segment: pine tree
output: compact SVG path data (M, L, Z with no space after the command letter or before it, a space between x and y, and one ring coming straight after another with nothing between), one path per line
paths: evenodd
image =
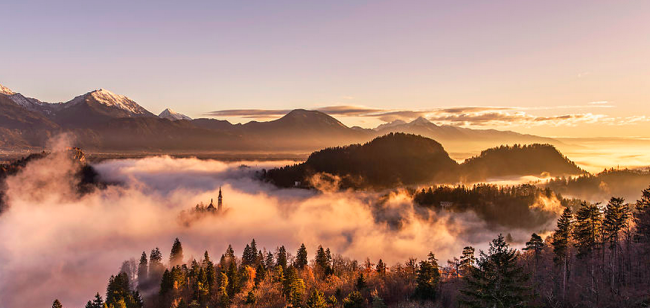
M278 248L277 255L277 264L275 265L281 266L283 270L286 270L287 266L287 255L286 250L284 246L282 246Z
M229 307L230 303L230 298L228 294L229 282L228 277L226 273L222 271L219 276L219 288L218 292L219 298L219 302L221 307Z
M365 277L364 278L363 272L360 272L355 284L355 288L356 290L361 291L365 290L367 286L367 283Z
M612 251L611 266L611 273L610 286L612 290L616 290L616 275L618 263L618 250L619 234L628 226L630 213L628 205L624 203L624 198L611 198L605 210L605 215L603 223L603 228L605 236L609 243L609 246Z
M646 253L650 252L650 187L643 191L641 199L636 202L634 217L635 226L635 237L636 241L644 245L645 250Z
M322 246L319 245L317 252L315 261L317 266L319 267L325 277L329 276L332 272L331 271L331 262Z
M141 289L147 288L146 287L148 276L148 265L147 256L145 252L143 250L138 267L138 288Z
M104 308L104 303L102 298L100 294L98 293L96 293L95 297L92 302L92 308Z
M52 308L63 308L63 307L59 300L57 299L55 299L52 305Z
M352 291L343 301L343 307L346 308L365 308L366 304L366 301L362 294L358 291Z
M163 256L158 247L150 252L149 259L149 269L148 271L149 279L147 279L153 283L157 283L162 277L163 272L165 271L165 267L162 263Z
M386 266L382 259L380 259L377 264L376 268L376 272L381 276L385 276L386 272Z
M313 289L308 298L306 303L306 307L309 308L325 308L327 307L327 303L325 299L324 294L317 289Z
M557 222L557 228L552 237L552 243L554 255L554 260L555 264L562 266L562 293L563 303L566 299L567 282L569 273L569 261L570 257L569 244L573 230L573 214L570 208L566 207L563 212L563 213Z
M207 251L205 251L204 255L203 266L206 278L207 281L210 294L213 294L214 287L216 282L216 270L213 263L210 259L209 255Z
M297 252L296 258L294 266L298 269L303 269L308 263L308 259L306 247L305 246L303 242Z
M430 253L427 261L421 261L418 268L417 273L416 283L417 283L415 291L414 296L422 300L433 300L436 298L437 288L440 281L440 273L438 264L436 259L432 252Z
M460 257L459 265L458 266L461 273L460 274L464 276L469 274L471 270L474 266L476 261L475 254L475 250L472 246L467 246L463 248L462 254Z
M521 267L517 264L518 258L518 254L516 250L510 248L501 234L490 243L488 255L481 251L481 253L477 263L479 267L472 269L470 276L464 276L466 287L461 292L464 297L461 302L470 307L522 307L527 306L528 291L525 286L528 278Z
M180 240L176 238L173 244L170 255L170 267L174 267L183 263L184 256L183 255L183 249Z
M227 272L228 282L228 296L231 298L235 296L239 291L240 289L240 280L239 273L237 269L237 266L234 261L232 263L231 261Z

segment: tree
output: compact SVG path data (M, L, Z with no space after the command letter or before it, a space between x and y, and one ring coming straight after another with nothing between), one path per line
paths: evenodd
M327 307L327 303L325 299L324 294L317 289L313 289L308 298L306 303L306 307L309 308L325 308Z
M63 308L63 307L59 300L57 299L55 299L52 305L52 308Z
M160 280L165 269L164 265L162 263L163 256L158 247L157 247L151 251L149 257L149 269L148 273L149 277L149 281L152 281L152 283L156 283Z
M603 223L603 228L605 236L609 243L609 246L612 251L611 266L611 273L610 286L614 291L616 288L616 271L618 263L618 250L619 234L628 226L630 213L628 205L624 203L624 198L613 198L610 199L605 210L605 215Z
M173 244L170 255L170 267L174 267L183 263L184 256L183 255L183 249L181 243L178 238L176 238Z
M562 266L563 279L562 282L562 293L563 301L565 301L569 266L569 242L571 238L573 225L573 214L570 208L566 207L563 212L557 223L557 228L552 237L552 243L554 255L554 262L558 265Z
M480 256L477 263L478 267L471 270L471 274L464 277L467 286L461 291L463 295L462 303L470 307L522 307L526 306L528 295L528 290L525 286L528 279L527 275L523 272L523 268L517 264L518 258L518 252L510 248L501 234L492 241L487 254L481 251Z
M225 272L222 271L219 276L219 289L218 293L219 297L219 302L222 308L223 307L228 307L230 303L230 299L228 293L228 287L229 283L228 278Z
M359 291L352 291L343 301L343 307L346 308L365 308L366 303L365 299Z
M303 269L308 263L308 257L306 248L303 242L297 252L296 258L294 266L298 269Z
M460 257L459 268L463 276L468 275L473 267L476 261L475 255L475 250L474 248L470 246L465 246Z
M635 238L638 242L643 244L646 249L650 248L650 187L643 191L641 199L636 202L634 217L634 221L636 226L635 233Z
M363 272L360 272L355 284L355 289L359 291L363 291L367 286L367 285Z
M216 271L213 263L210 259L209 255L207 251L205 251L204 254L203 266L205 274L205 277L209 287L210 294L212 294L216 280Z
M238 293L240 289L240 280L239 273L237 269L237 266L233 260L231 263L230 261L229 267L227 271L228 282L228 294L230 298L234 297L234 295Z
M255 304L257 300L253 291L252 290L248 292L245 303L250 305L254 305Z
M145 252L143 250L138 266L138 288L143 290L146 286L148 277L148 265L147 256Z
M380 259L377 264L376 267L376 271L379 275L384 276L386 273L386 266L382 259Z
M276 260L277 260L277 264L275 265L281 266L283 270L286 270L287 266L287 255L286 250L284 246L282 246L278 248Z
M320 269L323 273L324 276L326 277L332 274L331 261L330 257L328 257L328 255L325 251L322 246L319 245L318 250L317 248L316 258L315 260L316 264Z
M416 283L417 283L415 291L414 296L422 300L434 300L436 296L437 290L438 285L440 280L440 273L437 261L432 253L429 253L429 261L421 261L418 268L417 273Z

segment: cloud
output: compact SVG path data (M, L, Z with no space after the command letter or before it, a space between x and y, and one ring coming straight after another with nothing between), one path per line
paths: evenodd
M602 114L596 114L587 112L573 113L566 113L548 116L537 116L530 112L542 110L557 110L572 109L579 110L595 108L614 108L609 101L596 101L583 105L568 105L541 107L469 106L415 110L385 109L348 105L327 106L314 109L334 116L364 118L373 118L386 122L391 122L396 120L411 121L419 117L424 117L439 125L450 125L467 127L538 126L546 125L555 126L575 126L581 124L601 123L611 125L623 125L640 122L649 121L646 116L623 117L612 117ZM208 115L213 116L235 117L257 119L277 118L287 114L291 110L275 109L237 109L235 110L222 110L209 112Z

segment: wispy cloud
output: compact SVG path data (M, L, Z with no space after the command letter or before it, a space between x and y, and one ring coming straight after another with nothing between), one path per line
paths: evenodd
M384 122L391 122L397 120L410 121L419 117L423 117L439 125L448 125L468 127L541 126L575 126L581 124L602 123L608 125L624 125L634 123L650 121L650 117L643 116L627 117L613 117L603 114L588 112L564 112L554 115L546 116L534 115L535 111L570 110L577 110L609 108L615 107L608 101L595 101L582 105L566 105L542 107L524 107L484 106L467 106L418 110L398 109L385 109L362 106L347 105L327 106L314 109L333 116L365 118L374 118ZM279 118L291 111L284 109L233 109L208 112L208 116L235 117L257 119Z

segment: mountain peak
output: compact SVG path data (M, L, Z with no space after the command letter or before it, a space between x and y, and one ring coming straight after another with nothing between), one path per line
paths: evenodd
M419 117L411 122L409 123L412 124L421 125L432 124L431 122L422 116Z
M11 95L16 94L12 90L0 84L0 94Z
M99 103L109 107L115 107L121 109L130 113L134 115L146 115L150 114L146 109L136 103L136 102L125 96L116 94L108 90L101 88L101 89L92 91L83 96L85 97L89 97L93 99Z
M172 121L181 120L188 120L188 121L192 120L190 117L180 113L176 112L170 108L168 108L159 114L159 118L163 118L168 119Z

